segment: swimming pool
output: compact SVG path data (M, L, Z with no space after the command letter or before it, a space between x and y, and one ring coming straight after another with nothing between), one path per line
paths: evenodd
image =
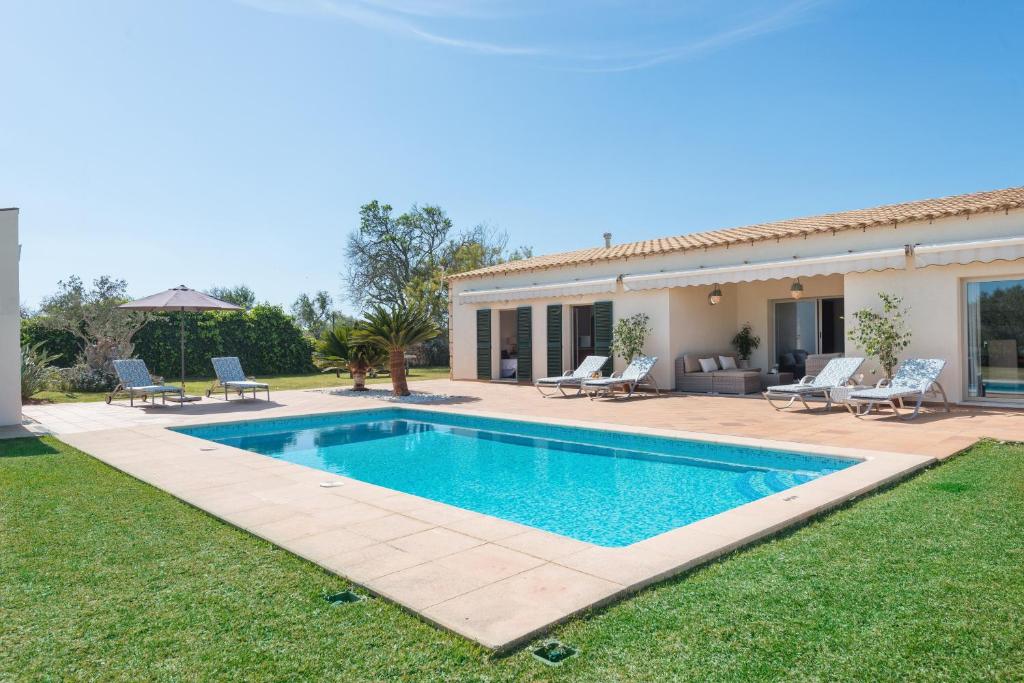
M625 546L854 465L857 460L671 438L400 408L386 408L315 416L176 428L181 433L288 461L542 529L598 545L614 547Z

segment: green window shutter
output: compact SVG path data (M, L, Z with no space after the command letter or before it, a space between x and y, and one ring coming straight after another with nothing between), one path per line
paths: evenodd
M532 382L532 306L517 307L517 382Z
M561 304L547 305L547 376L552 377L560 376L563 372L562 365L562 314L563 308Z
M613 366L613 361L611 349L613 321L612 316L612 301L607 301L594 302L593 308L595 333L594 337L595 355L608 357L608 361L602 368L602 374L607 376L611 373Z
M477 309L476 314L477 338L477 347L476 351L477 359L477 379L492 379L491 358L491 309Z

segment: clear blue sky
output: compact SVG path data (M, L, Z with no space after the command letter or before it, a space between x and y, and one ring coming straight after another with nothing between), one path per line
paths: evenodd
M22 208L22 300L33 306L67 274L120 276L139 297L183 282L197 288L248 283L260 298L288 305L300 291L340 291L344 236L356 226L359 205L376 198L403 210L415 202L440 204L461 228L487 222L541 253L595 246L608 229L619 242L1024 183L1024 2L761 1L757 2L588 0L277 0L75 1L4 0L0 13L0 205Z

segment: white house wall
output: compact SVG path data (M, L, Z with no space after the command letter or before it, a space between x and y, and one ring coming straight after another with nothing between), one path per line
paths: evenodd
M907 320L912 333L911 345L901 357L944 358L947 362L940 380L951 401L962 401L965 397L965 350L963 343L962 291L965 280L976 278L1007 279L1024 279L1024 260L963 265L931 266L902 273L896 272L852 274L845 276L844 294L848 328L852 320L852 312L864 308L879 309L878 292L886 292L900 296L909 310ZM871 359L866 366L871 373L867 377L873 381L881 377L877 360ZM857 348L847 340L847 353L852 354Z
M14 209L1 209L0 214L0 426L21 423L20 379L20 334L19 277L18 211Z

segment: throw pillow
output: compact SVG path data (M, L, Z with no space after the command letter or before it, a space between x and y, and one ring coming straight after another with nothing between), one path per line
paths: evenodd
M722 370L730 370L737 369L737 365L734 357L730 356L720 356L719 359Z
M700 372L701 368L698 356L694 354L684 354L683 358L684 362L684 371L687 373Z
M717 363L714 358L700 358L699 361L702 371L706 373L711 372L717 371L719 368Z

